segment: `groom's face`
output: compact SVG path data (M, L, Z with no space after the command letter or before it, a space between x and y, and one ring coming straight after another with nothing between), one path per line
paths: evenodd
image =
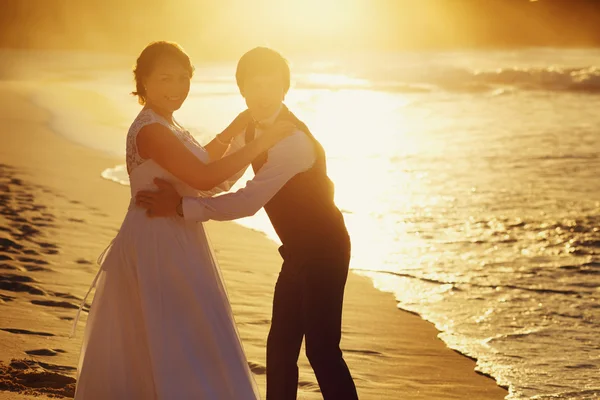
M252 115L255 120L259 120L267 118L273 115L279 108L285 96L282 73L273 73L271 74L259 75L253 76L245 80L241 92Z

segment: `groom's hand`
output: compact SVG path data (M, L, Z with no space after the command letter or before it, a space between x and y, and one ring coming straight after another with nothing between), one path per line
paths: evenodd
M139 206L146 209L146 215L151 218L156 217L171 217L177 215L177 207L181 201L181 196L169 182L155 177L154 182L158 186L158 191L141 191L137 193L135 203Z

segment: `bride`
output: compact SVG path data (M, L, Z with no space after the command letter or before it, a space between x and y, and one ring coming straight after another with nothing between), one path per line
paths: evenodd
M79 363L75 398L81 400L106 399L258 399L259 395L243 350L222 279L202 225L182 218L148 218L145 211L131 202L119 232L101 259L101 268L93 284L98 288L87 321ZM172 181L182 196L209 196L230 188L251 161L294 130L290 122L281 123L244 147L236 145L233 137L244 130L250 116L245 112L205 147L200 146L194 139L172 116L188 95L193 67L187 54L176 44L168 42L153 42L142 51L135 66L136 94L143 108L128 131L126 155L132 198L140 190L153 188L153 180L158 177Z

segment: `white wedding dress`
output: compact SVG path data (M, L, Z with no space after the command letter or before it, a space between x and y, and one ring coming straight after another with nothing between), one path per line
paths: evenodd
M97 277L96 293L89 314L79 362L76 400L194 399L237 400L258 399L259 395L241 344L222 278L202 224L186 221L182 218L147 218L144 209L138 208L132 201L118 234L101 259L101 269ZM158 122L167 127L203 162L208 162L209 154L184 130L171 124L150 109L143 109L132 124L127 137L127 166L129 171L132 199L139 190L154 189L153 178L159 177L173 182L181 195L194 196L200 193L176 178L153 161L142 159L137 152L136 135L143 126ZM230 182L219 188L228 189Z

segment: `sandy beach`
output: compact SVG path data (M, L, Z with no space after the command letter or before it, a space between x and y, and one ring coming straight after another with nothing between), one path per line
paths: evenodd
M17 82L2 82L0 90L0 400L73 396L79 349L87 315L84 311L74 339L68 337L76 310L97 270L96 259L117 232L129 201L129 188L100 178L100 171L122 161L65 140L47 129L50 114L30 103L26 86ZM346 290L342 347L362 399L503 399L508 391L497 386L494 380L475 372L475 362L448 348L438 337L435 327L418 316L398 309L393 295L377 291L369 279L350 273ZM262 234L233 223L209 223L209 233L224 275L244 346L262 394L265 394L265 343L269 326L273 288L280 266L276 245ZM300 399L321 399L316 380L303 354L300 361Z

